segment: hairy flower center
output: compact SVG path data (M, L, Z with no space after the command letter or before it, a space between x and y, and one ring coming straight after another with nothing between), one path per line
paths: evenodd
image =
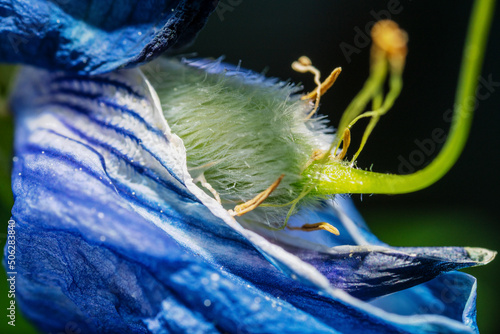
M186 148L188 168L193 178L212 188L211 192L220 196L221 202L228 209L250 200L270 187L283 174L282 182L266 196L267 207L259 207L245 215L245 219L252 220L274 227L282 227L290 207L282 205L293 201L300 196L304 188L303 171L316 150L327 150L333 139L332 130L327 128L325 119L321 117L307 118L313 109L313 104L300 98L297 87L253 73L231 68L225 69L220 62L211 63L183 62L166 58L161 64L165 74L157 88L163 107L164 115L174 133L183 139ZM305 202L312 203L313 199L309 198Z

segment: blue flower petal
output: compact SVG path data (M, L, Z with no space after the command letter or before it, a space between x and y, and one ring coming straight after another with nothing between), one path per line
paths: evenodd
M375 299L371 304L390 312L402 315L423 314L433 314L444 315L452 319L460 321L474 329L479 333L476 321L476 289L477 285L476 280L473 276L464 273L454 272L444 274L433 280L415 287Z
M337 247L326 250L309 250L288 246L283 246L286 250L294 254L304 261L311 264L327 277L332 285L348 292L352 295L365 300L395 292L427 281L439 275L445 271L450 271L483 264L483 260L492 261L492 255L488 254L486 259L475 256L475 251L470 253L465 249L457 247L423 248L404 248L394 249L376 246L353 246Z
M196 323L193 327L236 332L239 325L249 327L248 331L278 332L285 325L301 333L332 333L336 332L310 315L264 292L234 274L248 275L256 269L261 269L255 281L270 285L267 273L277 282L285 276L269 264L248 241L210 213L192 194L188 193L183 182L172 172L185 173L178 166L185 161L178 139L166 135L167 129L163 127L153 98L148 95L148 88L139 71L131 71L100 77L74 77L27 69L22 75L27 80L18 84L25 87L13 98L19 127L16 135L17 155L14 169L16 202L12 212L17 225L18 265L17 287L24 312L45 331L62 331L68 322L75 323L85 332L147 332L146 326L155 332L159 322L162 328L186 328L185 317ZM168 308L189 314L162 321ZM233 264L233 254L238 253L242 262ZM25 93L34 98L30 102L23 98Z
M214 10L218 1L188 0L168 1L164 0L102 1L52 1L40 0L28 1L16 0L12 1L0 1L0 62L23 63L51 69L62 69L93 74L111 71L117 68L129 67L144 63L156 57L167 49L180 47L191 41L203 26L209 14Z
M307 223L323 221L331 224L339 229L341 235L337 236L325 231L320 231L313 233L287 230L279 231L271 231L264 229L257 229L258 233L265 236L272 242L279 245L302 260L313 265L329 280L330 284L345 291L358 298L365 300L399 291L430 280L445 272L486 264L493 260L496 253L480 248L458 247L392 247L379 241L371 232L353 209L352 201L346 198L337 198L334 203L325 203L323 207L316 210L304 210L290 220L290 225L301 226ZM353 215L347 215L351 211Z
M17 225L17 297L25 313L44 331L61 331L69 324L78 326L84 332L151 332L160 333L192 330L260 333L264 332L331 333L421 333L437 331L444 333L473 333L473 325L445 315L425 314L402 315L362 301L333 286L316 268L250 230L243 229L221 206L193 184L186 167L184 148L180 139L171 133L161 113L159 100L139 70L129 70L93 77L24 69L11 102L16 118L16 155L13 172L13 188L16 201L12 213ZM353 224L340 207L328 207L331 215L342 222L351 239L359 239L359 222Z
M243 282L233 275L210 265L180 248L179 244L169 238L152 238L158 248L155 253L145 252L134 254L117 250L106 244L106 239L98 244L73 231L58 229L41 229L18 220L18 258L19 266L17 282L24 313L32 319L44 332L63 331L68 323L72 323L83 332L100 333L147 333L149 328L152 333L171 332L216 333L220 331L235 332L244 328L249 334L259 329L265 332L283 332L286 326L296 333L334 333L336 332L310 315ZM150 233L163 234L160 230L130 213L126 216L107 218L112 220L117 218L126 219L127 224L135 224L131 232L123 228L120 234L143 233L135 230L139 227L149 234L140 234L141 239L148 238Z

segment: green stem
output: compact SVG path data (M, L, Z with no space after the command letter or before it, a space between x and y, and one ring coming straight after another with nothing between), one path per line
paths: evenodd
M367 81L362 89L347 107L341 118L338 129L338 133L342 134L350 122L359 115L360 115L366 106L383 84L387 75L387 62L384 60L378 60L374 66Z
M368 193L393 194L413 192L430 186L446 174L455 163L463 150L469 133L476 100L475 94L486 47L488 34L494 11L495 0L476 0L471 17L464 50L455 103L453 118L449 136L444 146L437 157L426 168L409 175L399 175L376 173L352 168L337 162L331 162L325 166L318 184L314 192L317 195L345 193Z
M394 104L402 89L403 84L402 81L402 73L392 73L390 80L390 90L383 104L381 104L381 99L382 95L376 95L373 102L374 111L364 113L356 118L349 124L348 128L349 128L362 117L371 117L370 121L364 132L361 143L357 151L352 158L352 162L356 161L357 158L363 149L368 140L369 137L381 117L390 110Z

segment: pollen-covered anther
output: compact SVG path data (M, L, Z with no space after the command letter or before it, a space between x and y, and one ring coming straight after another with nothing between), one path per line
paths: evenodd
M374 47L373 51L374 53L381 51L385 53L391 65L401 70L404 65L406 56L408 51L407 47L408 37L407 33L403 30L399 28L398 24L390 20L382 20L375 24L371 32Z
M304 224L303 226L299 227L293 227L287 226L288 229L293 230L298 230L308 232L323 230L327 231L333 234L338 236L340 234L339 230L330 224L329 224L325 222L318 222L320 223L308 224Z
M298 72L302 73L311 72L314 76L314 81L317 86L315 90L305 95L300 99L305 100L315 100L315 105L312 111L307 115L306 120L310 119L316 112L319 107L319 103L321 96L325 94L328 89L332 87L335 82L340 74L342 70L340 67L334 69L324 82L320 82L321 74L319 70L312 65L312 61L306 56L301 56L298 60L292 63L292 69Z
M242 204L238 205L232 210L227 211L233 216L241 216L255 209L265 201L270 195L279 185L281 181L285 176L283 173L271 186L262 192L252 199Z

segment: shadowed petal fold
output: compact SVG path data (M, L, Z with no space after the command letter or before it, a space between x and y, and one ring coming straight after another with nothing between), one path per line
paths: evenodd
M476 289L477 285L476 280L473 276L464 273L456 272L452 272L444 274L433 280L415 287L392 294L378 298L372 301L371 304L390 312L402 315L423 314L430 313L444 315L468 325L478 333L476 321Z
M346 214L353 203L346 198L337 197L333 203L326 203L315 211L304 210L290 220L290 225L299 226L308 223L322 221L327 222L338 228L341 236L336 236L323 230L315 233L292 231L271 231L259 228L258 232L272 242L279 245L302 260L313 265L329 280L330 284L345 291L358 298L366 300L402 290L430 280L445 272L486 264L493 260L497 253L481 248L459 247L392 247L379 241L369 230L357 214L351 217Z
M187 170L184 148L181 140L170 131L162 115L159 100L152 88L139 70L128 70L92 77L25 69L21 73L12 100L17 125L13 185L15 203L12 214L16 224L18 270L17 283L18 299L25 313L44 331L62 331L68 322L76 323L83 332L200 332L375 333L473 333L476 325L452 314L435 312L432 308L421 313L399 314L393 310L365 302L331 285L324 264L316 265L310 257L327 261L331 255L327 249L348 255L347 251L363 251L368 261L358 261L359 268L342 259L330 262L330 269L356 275L369 268L399 271L399 261L389 261L370 251L368 241L362 248L363 240L376 239L361 222L352 220L350 204L341 198L337 203L328 202L316 213L304 212L294 218L296 223L312 215L328 215L345 233L343 245L323 244L321 252L314 254L310 245L319 241L300 239L301 235L288 234L273 241L241 226L214 200L193 184ZM457 250L439 251L436 262L450 263L459 258L459 266L472 261ZM416 252L394 249L379 243L373 249L385 247L391 256ZM297 241L291 254L287 249L291 236ZM429 249L417 249L421 258L431 254ZM428 302L438 301L439 295L431 293ZM468 310L470 303L455 307ZM384 285L382 279L373 286Z
M23 63L51 69L62 69L93 74L111 71L118 68L129 67L144 63L156 57L167 49L180 47L190 42L205 23L208 16L216 7L218 0L148 0L114 1L109 0L93 1L51 1L41 0L29 1L16 0L12 1L0 1L0 62Z

